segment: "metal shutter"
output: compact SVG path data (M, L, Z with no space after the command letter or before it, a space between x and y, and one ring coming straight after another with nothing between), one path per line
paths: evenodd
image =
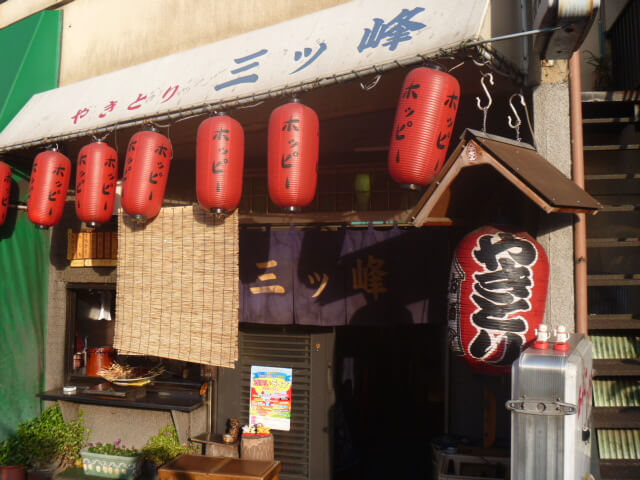
M239 360L235 370L221 369L219 380L217 431L223 431L227 418L237 416L243 425L248 423L250 371L252 365L293 368L292 418L290 431L273 431L275 443L275 457L282 462L283 468L280 478L284 480L299 480L315 478L325 478L329 466L328 451L328 431L327 427L328 419L326 399L328 363L332 349L332 343L324 336L293 328L242 327L239 336ZM319 379L319 384L312 388L312 378ZM312 363L316 368L317 374L312 376ZM315 407L318 412L314 418L311 409ZM312 393L317 394L312 402Z

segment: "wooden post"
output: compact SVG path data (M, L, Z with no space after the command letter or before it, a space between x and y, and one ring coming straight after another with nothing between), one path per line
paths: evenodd
M241 459L274 461L274 439L272 435L261 437L250 437L242 436L241 447Z

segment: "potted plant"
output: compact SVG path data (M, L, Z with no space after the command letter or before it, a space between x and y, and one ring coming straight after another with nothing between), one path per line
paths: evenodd
M50 478L58 470L74 465L81 449L85 444L89 433L85 428L82 414L76 419L70 422L65 422L59 406L56 404L44 410L40 416L28 421L20 423L16 432L3 442L0 448L0 463L7 465L11 463L27 469L30 477L41 477Z
M0 480L24 480L26 477L26 470L27 460L25 456L20 452L19 447L14 437L10 437L9 439L0 442Z
M594 82L593 89L600 91L606 91L613 88L613 77L610 57L605 54L598 56L588 50L585 53L587 57L586 63L590 65L594 68Z
M141 451L142 457L144 463L143 467L148 478L155 478L157 475L157 469L180 455L190 453L196 453L198 447L184 445L180 443L178 435L174 426L170 424L165 427L156 435L150 438Z
M133 480L140 474L141 466L141 456L139 451L133 447L126 447L119 439L113 443L102 444L102 443L91 444L80 451L84 473L88 475L92 475L116 479Z

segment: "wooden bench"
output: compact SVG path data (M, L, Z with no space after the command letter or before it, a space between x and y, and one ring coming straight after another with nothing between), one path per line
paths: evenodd
M279 474L282 468L281 462L276 461L249 460L224 457L212 457L200 455L182 455L169 463L158 469L158 480L279 480Z

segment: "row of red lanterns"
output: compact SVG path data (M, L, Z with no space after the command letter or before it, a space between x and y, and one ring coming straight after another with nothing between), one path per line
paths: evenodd
M429 185L443 166L459 104L460 90L456 78L435 68L419 67L408 74L403 85L392 134L388 165L391 176L399 183L412 188ZM275 204L289 212L296 212L310 204L315 197L319 151L319 122L317 114L309 107L295 99L273 110L269 120L268 135L268 180L270 197ZM204 120L198 129L196 155L196 190L198 201L205 209L226 214L234 210L240 202L244 164L244 132L240 123L225 113ZM158 215L163 202L173 154L170 139L152 129L136 133L131 139L127 148L122 185L122 208L137 221L144 222ZM76 211L79 218L91 225L106 222L111 218L115 204L118 158L116 151L105 143L98 141L83 147L79 153L76 178ZM57 150L48 150L39 154L34 161L27 208L29 219L43 229L55 224L61 219L70 178L71 161Z

